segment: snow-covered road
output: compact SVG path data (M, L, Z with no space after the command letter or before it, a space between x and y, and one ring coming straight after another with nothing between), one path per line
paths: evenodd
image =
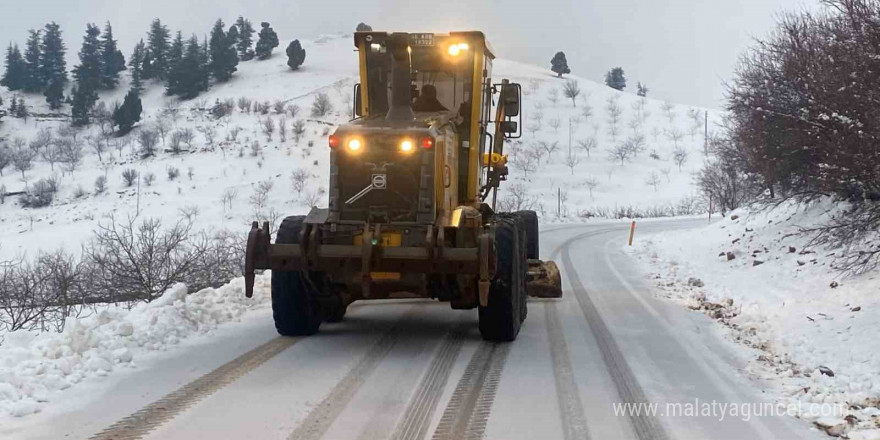
M745 415L741 412L767 401L740 371L747 361L704 315L653 297L649 281L621 248L629 231L628 223L549 226L542 232L542 257L556 259L563 271L565 297L561 300L529 300L529 314L516 343L493 344L480 341L475 312L452 311L447 304L428 301L396 301L353 304L342 324L325 324L317 336L306 338L276 338L269 313L259 311L239 325L221 329L222 337L181 350L151 368L88 388L92 395L0 428L0 438L191 439L195 438L258 439L538 439L763 439L822 438L806 424L789 417ZM695 219L640 223L636 234L694 227ZM619 402L660 404L652 416L647 406L623 415ZM669 414L669 408L682 408L682 414ZM686 415L690 404L698 414Z

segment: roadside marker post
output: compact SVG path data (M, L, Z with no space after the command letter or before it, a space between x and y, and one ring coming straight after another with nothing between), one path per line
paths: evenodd
M631 226L628 244L630 246L632 246L634 235L634 233L636 225L636 221L633 220L631 224Z

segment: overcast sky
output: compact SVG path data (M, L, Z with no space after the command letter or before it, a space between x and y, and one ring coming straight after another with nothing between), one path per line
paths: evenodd
M282 40L314 37L322 33L350 32L360 20L377 30L422 31L479 30L486 32L500 57L547 66L555 51L562 50L566 53L572 73L600 82L611 67L624 67L631 90L639 80L651 89L650 96L683 103L719 108L723 95L722 82L728 78L739 54L749 46L752 36L764 36L772 27L775 12L815 7L818 0L447 0L440 1L396 0L37 0L25 1L0 0L0 42L16 41L23 46L28 28L39 28L52 19L61 25L69 50L78 51L86 22L102 23L109 19L126 57L137 40L143 36L152 18L159 17L173 30L182 29L185 35L193 33L206 34L218 16L228 23L242 13L258 26L259 21L270 21Z

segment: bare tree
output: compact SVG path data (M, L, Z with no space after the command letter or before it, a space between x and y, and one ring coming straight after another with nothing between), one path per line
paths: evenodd
M217 134L215 127L208 125L196 127L205 139L207 145L209 149L214 150Z
M98 157L100 162L104 163L103 162L102 154L106 151L107 145L104 139L99 136L86 136L86 141L91 149L95 152Z
M140 152L141 158L146 158L155 156L157 144L158 144L158 133L151 128L143 127L137 133L136 139L140 147Z
M576 107L576 100L577 96L581 93L578 82L575 80L567 80L563 87L563 92L564 96L572 100L573 107Z
M664 115L667 119L670 125L674 123L676 117L675 108L673 104L668 101L664 101L661 105L661 109Z
M12 154L9 148L4 144L0 143L0 176L2 176L3 171L12 161Z
M683 165L687 162L689 154L685 149L681 148L676 148L673 153L673 159L674 163L678 166L680 172L681 172Z
M681 130L676 127L671 128L666 130L665 134L668 140L673 141L675 148L678 148L679 144L684 136L681 131Z
M172 154L177 155L183 152L181 145L183 141L184 136L182 132L178 130L173 132L170 137L169 144L169 148Z
M166 138L171 131L172 127L168 119L160 116L156 119L152 125L162 142L163 147L167 146L166 145Z
M537 201L537 197L530 193L529 186L521 182L516 182L508 187L504 195L499 201L500 210L510 212L533 209Z
M608 98L606 102L606 107L605 107L608 119L608 129L613 141L615 141L619 133L619 125L623 112L619 104L619 97L616 95Z
M303 135L305 134L306 130L305 124L303 120L297 120L293 123L292 132L294 136L294 140L298 145Z
M554 132L558 132L558 128L561 126L561 122L559 118L553 118L548 121L548 125L555 130L554 131Z
M249 199L256 218L261 218L269 200L269 195L274 185L273 181L269 180L265 180L257 183L252 194Z
M38 150L40 156L45 162L49 163L52 171L54 171L54 167L55 163L59 162L61 158L61 154L59 146L56 139L51 142L51 143L43 147Z
M585 121L589 121L589 120L593 115L593 108L588 103L584 103L582 108L581 111L581 115L584 117Z
M557 105L559 98L559 90L555 88L551 88L548 92L548 99L554 106Z
M177 131L180 133L180 137L181 141L187 145L188 149L192 150L193 146L193 143L195 139L195 133L192 128L186 127Z
M589 138L578 140L577 143L578 147L585 151L589 159L591 150L595 149L597 145L596 137L587 137Z
M79 166L82 162L83 156L83 145L73 137L59 138L58 146L60 157L59 161L63 164L68 172L73 173Z
M276 113L282 115L282 114L286 114L287 110L287 105L284 101L280 100L276 100L273 104L273 108L275 112Z
M519 154L511 159L511 164L514 169L522 170L526 179L530 173L536 172L540 158L531 151L529 151L522 154Z
M233 142L237 142L238 141L238 137L242 130L243 129L239 126L235 126L235 127L230 128L227 133L228 133L228 140Z
M671 175L670 177L671 172L671 168L667 167L662 169L661 168L661 173L666 177L667 181L667 183L671 183Z
M550 141L538 141L538 146L546 153L547 157L547 164L552 160L553 153L559 150L559 141L548 142Z
M267 141L271 142L275 128L275 124L271 117L266 118L261 120L260 125L262 132L267 136Z
M138 172L133 169L125 169L122 173L122 177L126 187L130 187L134 185L138 178Z
M33 168L33 160L37 154L32 149L28 148L24 145L24 140L17 137L14 141L14 145L11 151L11 161L14 169L22 174L22 179L26 179L25 173Z
M305 189L309 179L310 175L306 169L298 168L291 173L291 180L292 188L293 192L298 195L302 194Z
M625 162L631 158L632 150L624 143L618 143L608 150L609 158L612 160L620 162L621 166L625 165Z
M237 197L238 193L237 189L233 187L228 187L224 192L221 197L221 202L223 206L224 211L228 210L232 210L234 201Z
M574 171L576 167L580 164L580 158L572 152L571 153L570 151L565 160L565 164L569 167L571 171L571 175L574 175Z
M287 110L290 115L291 118L295 120L299 114L301 109L298 105L294 104L288 106Z
M653 187L655 192L657 192L661 183L660 177L659 176L656 171L652 171L651 173L645 181L646 185L651 186Z
M599 181L594 177L589 177L583 181L584 187L585 185L588 189L590 194L591 199L593 199L594 198L593 193L595 189L599 187Z
M634 158L639 156L647 147L644 136L639 134L637 134L628 137L623 143L624 147L628 149L630 153L630 156Z
M286 118L282 116L279 120L278 123L278 128L279 138L281 142L286 142L287 140L287 123Z

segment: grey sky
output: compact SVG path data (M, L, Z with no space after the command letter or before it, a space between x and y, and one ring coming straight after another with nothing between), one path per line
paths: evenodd
M554 51L565 50L573 73L600 82L608 68L619 66L624 68L632 90L638 80L646 83L651 90L651 96L683 103L719 107L723 92L722 81L728 78L738 56L748 45L752 36L763 36L772 26L774 14L781 11L815 6L817 0L484 0L446 0L439 2L412 0L148 0L0 0L0 14L4 22L0 30L0 42L16 41L23 46L28 28L41 28L45 22L54 20L61 24L68 47L72 53L78 50L86 22L102 23L109 19L127 57L136 40L143 36L152 18L159 16L171 29L206 34L217 17L228 23L242 13L254 22L270 21L282 40L294 38L313 38L319 34L351 31L360 20L379 30L412 30L439 31L477 29L485 31L501 57L548 66Z

